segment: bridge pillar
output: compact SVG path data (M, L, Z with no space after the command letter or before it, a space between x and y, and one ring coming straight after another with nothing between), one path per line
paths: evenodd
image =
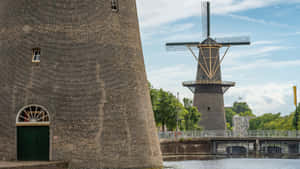
M212 141L212 154L217 154L217 145L216 141Z
M256 139L255 147L256 157L258 157L260 153L260 143L259 139Z
M248 159L249 156L249 150L250 146L249 145L249 141L247 141L247 150L246 155Z

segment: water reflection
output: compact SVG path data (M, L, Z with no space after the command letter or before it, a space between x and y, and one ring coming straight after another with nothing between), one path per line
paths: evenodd
M298 159L294 160L288 159L226 159L222 160L218 160L200 161L193 161L171 162L165 162L164 165L165 165L167 169L169 168L176 169L300 169L300 160Z

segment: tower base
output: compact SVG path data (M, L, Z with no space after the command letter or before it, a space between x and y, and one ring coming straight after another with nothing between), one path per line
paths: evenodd
M194 106L198 108L198 111L202 114L201 119L199 123L200 126L204 128L204 130L225 130L226 128L226 120L225 116L224 103L223 94L221 93L196 93L194 96Z
M204 128L204 130L226 130L226 122L224 104L224 99L223 94L231 87L235 86L235 82L213 81L205 80L201 80L199 81L195 81L185 82L184 81L183 86L188 87L194 94L194 102L193 100L194 105L202 115L200 120L199 125L200 126Z

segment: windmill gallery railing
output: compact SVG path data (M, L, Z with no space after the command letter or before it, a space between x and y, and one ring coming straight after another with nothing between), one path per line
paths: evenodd
M176 131L159 132L158 134L160 139L174 140L178 139L182 139L203 138L218 138L216 137L225 138L300 138L300 131L281 131L269 130L253 131L249 131L245 133L241 134L237 134L232 131L227 130L223 131L205 130L203 131L180 131L174 132Z

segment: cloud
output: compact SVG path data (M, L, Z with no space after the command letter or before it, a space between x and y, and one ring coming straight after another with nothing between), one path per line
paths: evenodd
M253 46L264 45L268 45L272 44L279 43L279 41L256 41L251 44Z
M236 66L226 67L227 68L223 69L225 74L226 73L240 71L254 69L261 69L274 68L278 69L283 68L289 67L287 68L295 67L299 67L300 65L300 60L276 61L274 61L266 59L259 59L261 60L256 60L256 61L245 64L239 63L241 64L236 64Z
M196 72L195 67L191 67L187 65L173 65L175 66L170 66L157 69L151 68L147 71L148 77L148 79L155 88L162 88L175 94L178 92L180 93L180 98L182 99L183 97L192 98L192 94L190 90L182 86L182 82L191 80L195 79L196 75L195 74Z
M164 24L172 22L194 16L200 16L201 12L201 0L154 0L137 0L138 11L141 25L143 27L155 27ZM213 4L212 7L212 14L222 15L231 14L242 11L246 11L252 9L261 8L278 4L287 3L285 0L211 0ZM289 0L288 4L289 3L299 3L299 0ZM255 21L250 18L243 18L248 19L251 21ZM266 22L258 21L264 23Z
M201 40L202 34L199 32L195 32L197 33L181 34L177 34L171 35L165 38L164 37L165 41L178 41L182 42L187 41L194 41L199 42Z
M277 36L282 37L296 36L299 36L300 35L300 31L296 31L298 32L293 32L281 33L277 34Z
M227 70L235 70L252 68L257 64L258 64L262 61L263 61L262 65L263 64L270 61L263 58L270 56L275 52L278 51L287 50L291 48L291 47L282 46L278 45L271 45L272 44L276 43L276 41L257 41L250 47L246 47L241 50L229 50L225 60L224 59L224 64L232 66L230 67L232 68L227 68ZM253 60L254 58L260 60L256 60L253 62L249 61L249 60ZM270 45L266 45L269 44L271 44Z
M235 100L236 102L238 97L241 97L244 101L248 103L255 113L257 115L261 115L265 113L275 113L282 112L283 114L287 114L293 111L294 108L293 103L293 92L292 88L293 84L291 83L269 83L265 84L260 84L245 86L231 88L227 93L225 99L227 101L227 105L231 105Z
M277 22L262 20L264 19L259 19L251 18L247 16L243 16L231 14L229 14L227 15L233 18L246 21L256 23L267 25L270 25L282 27L289 27L289 25L287 24L275 23Z
M161 26L154 29L148 28L142 29L141 32L143 36L142 37L144 41L153 39L156 37L163 38L168 36L179 35L184 35L186 34L182 32L184 32L192 30L195 26L195 24L193 23L183 23L185 24L181 24L165 25Z

